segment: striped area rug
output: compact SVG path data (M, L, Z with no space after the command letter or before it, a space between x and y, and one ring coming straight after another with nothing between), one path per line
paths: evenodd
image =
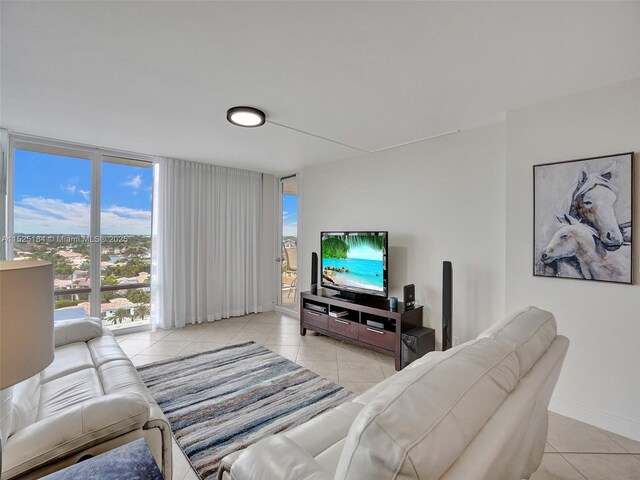
M351 395L349 391L288 360L253 342L248 342L190 356L160 362L138 367L138 372L169 421L176 440L202 479L214 479L221 459L228 454L251 445L261 439L301 424L319 414L348 400Z

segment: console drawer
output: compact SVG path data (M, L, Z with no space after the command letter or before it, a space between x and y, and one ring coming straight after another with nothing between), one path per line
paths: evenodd
M376 346L386 350L395 350L395 332L373 328L365 325L359 325L359 335L358 339L362 342Z
M304 323L310 326L314 326L322 329L327 330L328 326L328 315L327 315L307 309L303 309L303 319Z
M329 316L328 321L328 329L331 331L346 337L357 339L358 334L358 330L359 324L355 322L345 320Z

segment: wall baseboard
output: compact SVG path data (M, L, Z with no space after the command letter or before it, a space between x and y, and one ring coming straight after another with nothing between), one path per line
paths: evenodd
M550 401L549 410L556 413L572 418L637 441L640 441L640 424L636 421L584 406L573 401L563 399L553 396Z
M284 314L297 319L299 318L299 309L297 308L294 310L280 306L281 305L274 305L273 310L278 313Z

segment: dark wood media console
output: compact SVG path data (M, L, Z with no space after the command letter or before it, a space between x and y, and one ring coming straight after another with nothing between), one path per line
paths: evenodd
M398 302L398 307L396 311L390 310L386 299L372 299L355 303L334 297L334 292L320 288L317 295L302 291L300 301L300 335L305 336L307 329L351 343L394 357L396 370L401 370L401 337L403 332L422 325L423 306L419 306L405 311L403 302ZM346 316L334 317L328 314L335 311L347 312ZM367 325L367 319L377 322L381 326L375 327ZM315 309L311 306L320 307Z

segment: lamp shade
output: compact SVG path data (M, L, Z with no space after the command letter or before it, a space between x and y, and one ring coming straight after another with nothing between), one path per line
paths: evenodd
M0 389L4 389L29 378L44 369L53 361L54 355L53 322L53 267L50 262L38 261L1 261L0 266Z

